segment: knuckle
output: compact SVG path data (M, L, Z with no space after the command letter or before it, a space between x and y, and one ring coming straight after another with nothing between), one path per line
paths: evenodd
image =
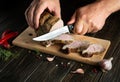
M81 14L81 19L86 19L87 17L87 15L83 14L82 16Z

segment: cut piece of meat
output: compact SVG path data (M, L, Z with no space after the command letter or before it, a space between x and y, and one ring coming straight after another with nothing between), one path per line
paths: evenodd
M61 19L57 19L57 17L53 16L52 18L48 20L48 22L51 27L50 28L49 32L53 31L59 28L64 26L63 20ZM50 24L51 24L52 25L50 25Z
M86 53L82 54L82 52L80 52L81 56L86 57L92 57L94 55L92 54L88 54Z
M80 52L88 47L90 43L87 41L76 41L78 40L72 42L72 43L64 45L62 48L62 51L66 53L76 52Z
M36 30L35 31L37 36L39 36L45 34L49 32L57 29L61 27L63 27L64 24L62 19L58 18L59 17L54 16L48 12L46 12L46 11L42 13L39 23L40 23L39 28ZM46 47L48 47L54 44L51 42L53 41L50 40L46 41L40 42L40 44Z
M39 25L42 26L46 21L48 19L53 16L48 12L47 13L46 11L42 13L40 18L39 21Z
M75 40L74 39L71 34L67 33L65 33L63 34L58 36L51 41L54 43L67 44L71 43Z
M40 42L41 45L46 47L50 47L50 46L55 44L50 40L46 40L48 41L44 41Z
M38 29L36 30L35 31L38 37L39 36L49 32L61 27L63 27L64 24L62 19L58 18L59 17L54 16L47 12L44 12L41 17L40 20L40 24Z
M60 35L55 38L51 40L41 42L43 46L48 47L55 44L64 44L62 45L71 43L75 40L74 39L71 35L71 34L66 33L61 35Z
M86 49L82 51L82 54L88 54L88 55L92 54L103 53L101 52L105 51L105 49L102 45L98 44L90 44L92 45L88 45L90 46Z

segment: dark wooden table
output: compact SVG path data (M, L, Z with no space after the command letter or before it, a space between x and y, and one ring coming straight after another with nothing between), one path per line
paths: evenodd
M79 62L74 61L58 57L55 58L54 61L51 62L47 61L46 57L51 56L51 55L38 52L14 46L11 48L6 50L13 52L14 56L10 58L6 61L2 59L0 59L0 82L109 82L120 82L120 38L120 11L114 13L107 19L103 29L100 31L94 34L89 35L89 36L103 39L110 40L111 42L111 44L105 56L105 58L109 58L112 57L114 58L112 62L113 63L113 67L110 71L103 73L98 67L86 64ZM4 12L0 12L0 36L5 30L10 29L14 31L18 31L20 34L25 28L29 27L28 26L24 17L24 13L23 13L24 10L21 11L23 12L9 12L10 11ZM85 73L83 74L74 74L70 72L77 69L77 68L81 68L84 69Z

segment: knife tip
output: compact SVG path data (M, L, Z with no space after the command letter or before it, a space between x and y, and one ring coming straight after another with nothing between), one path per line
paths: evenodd
M38 39L34 38L31 40L38 41Z
M31 40L38 41L46 41L46 39L38 39L38 37L36 37Z

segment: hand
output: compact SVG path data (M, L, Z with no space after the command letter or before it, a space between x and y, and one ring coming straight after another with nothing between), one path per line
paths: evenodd
M78 8L73 15L71 19L68 23L69 24L73 24L74 22L74 28L73 32L79 34L93 33L98 31L102 29L102 28L105 23L106 19L109 15L108 11L107 13L103 5L99 4L99 2L95 2L95 3L90 4L81 8Z
M44 11L44 10L48 9L50 13L52 13L60 18L61 17L60 12L61 12L60 7L60 5L59 0L33 0L33 1L27 9L25 13L26 18L28 25L36 29L39 27L39 20L41 15Z

